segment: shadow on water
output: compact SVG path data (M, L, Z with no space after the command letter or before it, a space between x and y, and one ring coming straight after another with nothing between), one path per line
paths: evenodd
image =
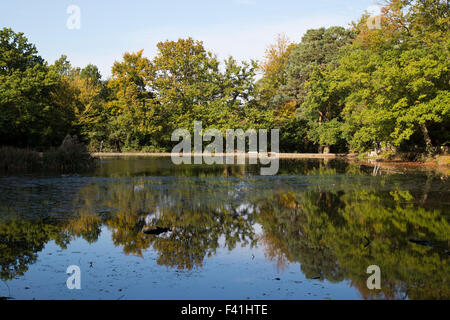
M289 264L299 263L301 272L306 278L337 283L347 281L366 299L382 298L395 299L450 299L449 241L450 231L449 199L450 191L447 177L421 171L403 172L376 170L372 166L340 161L307 160L281 160L279 175L272 177L258 176L259 166L172 166L169 158L157 159L112 159L103 161L94 175L88 176L30 177L0 177L0 280L8 281L24 275L48 242L53 241L63 250L75 239L81 238L90 243L97 242L104 226L111 231L111 240L115 246L121 246L124 254L142 256L145 251L154 250L157 254L157 264L171 268L184 269L201 268L206 258L216 255L220 247L233 250L238 246L263 246L266 258L274 263L281 270ZM382 268L382 290L368 290L366 267L375 264Z

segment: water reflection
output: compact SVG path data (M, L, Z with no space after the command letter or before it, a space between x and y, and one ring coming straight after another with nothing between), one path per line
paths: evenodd
M449 183L446 178L429 172L387 173L377 168L377 175L373 175L374 167L335 161L281 161L280 176L264 177L254 175L258 168L249 166L185 167L171 167L165 159L152 160L126 160L106 161L93 177L4 177L0 179L0 276L3 281L22 276L34 262L46 243L53 240L63 249L74 239L81 237L91 244L97 241L104 226L112 232L112 243L123 248L124 254L142 256L147 249L158 253L157 263L162 266L183 269L201 268L204 260L215 254L220 246L232 250L237 246L264 246L267 258L275 263L281 271L289 263L299 263L301 272L308 278L338 282L349 280L364 298L415 299L450 299L449 237L450 233L449 196ZM374 264L380 266L382 273L382 290L368 291L366 268ZM260 226L261 232L256 232L255 225Z

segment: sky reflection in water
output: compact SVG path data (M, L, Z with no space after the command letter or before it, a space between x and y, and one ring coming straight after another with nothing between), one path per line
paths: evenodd
M259 166L173 166L168 158L104 159L94 174L81 176L0 176L0 278L0 296L31 299L325 299L393 298L398 299L450 299L449 242L450 238L449 183L447 176L429 171L390 169L375 170L372 166L333 160L281 160L279 175L272 177L259 176ZM65 269L71 264L80 265L82 273L82 290L67 290ZM379 265L382 273L382 290L368 290L366 285L368 265Z

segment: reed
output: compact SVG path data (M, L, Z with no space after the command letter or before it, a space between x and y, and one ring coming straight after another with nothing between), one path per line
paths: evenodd
M0 171L3 172L48 172L82 172L87 171L95 167L95 160L86 149L84 145L78 142L76 137L67 136L60 147L51 149L41 153L34 150L11 147L0 147Z

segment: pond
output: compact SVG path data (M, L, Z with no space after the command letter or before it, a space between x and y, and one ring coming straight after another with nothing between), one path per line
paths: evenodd
M447 175L421 168L379 167L368 164L338 160L307 160L281 159L278 176L261 176L258 165L174 165L169 158L103 158L95 172L82 175L18 175L0 176L0 298L24 299L450 299L450 183ZM66 273L68 266L79 266L81 289L69 290L66 282L70 275ZM368 289L368 266L377 265L380 271L380 289Z

